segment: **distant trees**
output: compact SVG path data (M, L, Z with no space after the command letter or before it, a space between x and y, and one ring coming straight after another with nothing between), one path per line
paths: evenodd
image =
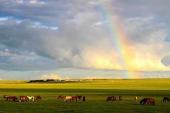
M51 79L47 79L45 80L31 80L26 83L65 83L68 82L66 83L71 82L78 82L82 80L65 80Z

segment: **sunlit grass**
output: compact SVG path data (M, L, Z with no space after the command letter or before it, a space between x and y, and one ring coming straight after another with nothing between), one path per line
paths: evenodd
M42 84L34 83L27 83L27 81L0 81L0 113L58 113L169 113L170 109L170 103L165 104L161 101L163 96L170 96L170 79L144 79L142 80L89 80L73 83L40 83ZM24 103L14 102L7 102L1 97L4 95L14 95L18 96L23 95L41 95L43 99L39 102L28 102ZM86 95L86 102L78 102L66 103L62 101L57 101L55 97L59 95ZM147 106L139 105L139 100L137 103L133 100L135 96L140 96L140 99L146 97L152 97L156 99L156 106ZM105 100L108 95L123 96L123 101L108 103Z
M18 89L54 89L122 89L139 90L170 90L170 79L142 79L128 80L124 79L126 80L89 80L73 83L37 83L26 83L26 81L0 81L0 88L3 89L9 88Z

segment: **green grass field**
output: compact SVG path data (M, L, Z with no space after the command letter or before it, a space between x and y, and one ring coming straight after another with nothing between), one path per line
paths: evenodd
M170 79L144 79L140 80L91 80L74 83L44 83L40 84L36 83L26 83L26 81L0 81L0 113L170 113L170 103L165 103L167 104L161 102L163 96L170 96ZM5 101L2 97L4 95L17 95L15 96L24 95L40 95L44 98L38 102L27 102L23 103L15 102L9 102ZM68 103L55 99L59 95L86 95L86 102L74 102ZM156 100L156 106L146 105L139 105L139 102L135 102L134 99L135 96L143 96L140 98L147 97L154 97ZM123 101L110 102L106 102L105 100L108 95L123 96Z

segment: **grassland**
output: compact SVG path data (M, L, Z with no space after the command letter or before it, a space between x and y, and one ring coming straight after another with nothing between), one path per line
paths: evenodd
M170 96L170 79L143 79L141 80L89 80L73 83L41 83L43 84L35 83L26 83L26 81L0 81L0 113L170 113L170 103L165 104L161 102L163 96ZM39 102L28 102L24 103L14 102L6 102L2 97L3 94L10 95L40 95L44 98ZM78 102L66 103L62 101L57 101L55 97L59 95L85 95L88 101L84 102ZM145 106L139 105L139 103L134 101L134 96L143 96L140 98L147 97L154 97L156 100L156 106ZM110 103L105 102L105 100L108 95L123 96L123 101L116 102Z

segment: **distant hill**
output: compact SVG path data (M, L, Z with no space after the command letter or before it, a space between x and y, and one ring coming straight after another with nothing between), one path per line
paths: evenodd
M64 83L75 82L79 82L83 80L75 79L64 80L54 79L48 79L44 80L31 80L26 83Z

